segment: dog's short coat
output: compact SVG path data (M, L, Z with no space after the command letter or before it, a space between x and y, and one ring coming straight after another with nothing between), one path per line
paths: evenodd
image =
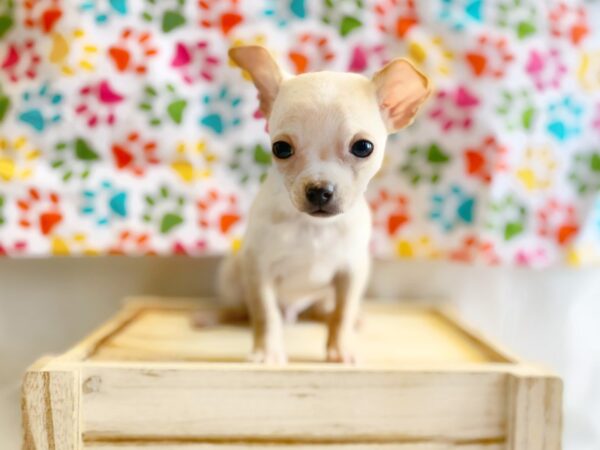
M250 74L258 91L261 111L268 119L268 128L274 151L274 162L250 210L247 229L240 252L226 258L220 270L218 286L219 296L226 307L247 307L251 317L254 333L254 347L251 359L258 362L282 364L286 361L282 332L284 316L292 318L304 310L319 306L328 313L327 360L334 362L355 362L351 339L369 273L369 243L371 231L370 211L364 195L368 183L381 166L388 134L409 125L430 92L428 79L405 59L393 60L370 79L358 74L327 72L318 72L292 76L283 72L266 49L258 46L234 47L228 53L235 63Z

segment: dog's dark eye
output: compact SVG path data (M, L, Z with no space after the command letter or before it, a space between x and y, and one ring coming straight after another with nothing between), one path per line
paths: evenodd
M282 159L286 159L292 156L294 152L292 146L288 143L284 141L278 141L272 144L272 151L275 157Z
M374 148L373 143L367 140L362 139L353 143L351 147L350 152L357 157L361 158L365 158L369 156L373 152Z

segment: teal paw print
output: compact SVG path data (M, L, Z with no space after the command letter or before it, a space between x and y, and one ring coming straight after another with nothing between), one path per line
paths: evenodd
M2 88L2 86L0 86L0 123L8 116L8 112L10 109L11 105L11 101L9 96L5 94Z
M513 91L506 90L501 93L501 102L496 111L503 119L506 127L509 131L522 130L528 131L532 129L535 121L537 111L530 91L525 89Z
M271 154L267 147L259 143L254 146L245 147L241 146L236 148L234 152L233 158L228 166L239 178L240 183L245 184L256 180L262 182L266 177L268 169L271 164Z
M24 92L22 96L22 107L18 117L19 121L29 126L40 133L53 124L60 122L62 118L60 108L63 98L62 94L52 91L48 83L44 83L36 90Z
M230 90L227 86L223 86L216 95L205 95L202 100L203 104L208 112L200 118L200 124L219 135L225 134L229 129L241 125L241 119L237 112L242 103L242 98L231 94Z
M323 0L325 9L324 15L322 17L322 21L327 24L333 25L337 28L340 35L344 37L361 27L363 24L360 18L363 14L364 4L363 0Z
M407 177L411 184L416 185L422 182L428 182L435 185L440 180L443 170L451 162L451 157L449 153L445 151L436 142L430 145L426 146L416 146L411 148L408 152L407 160L404 164L400 166L400 172Z
M51 167L60 173L61 179L66 182L75 177L82 179L88 178L90 174L92 166L100 160L99 154L88 141L82 138L77 138L71 141L62 141L57 143L54 148L55 154L54 158L51 162Z
M461 31L472 22L483 23L483 0L439 0L440 4L439 9L439 20L457 31Z
M501 234L505 241L509 241L524 232L526 228L526 224L528 213L526 206L518 201L512 194L508 194L496 202L490 202L488 219L486 225L487 228Z
M496 7L497 13L497 18L496 23L499 27L513 29L518 38L522 40L533 35L537 32L536 19L538 13L534 3L521 0L505 0L497 3Z
M128 12L128 5L127 0L84 0L79 3L79 10L85 12L93 13L95 22L100 25L109 22L112 16L125 16Z
M164 88L160 90L153 86L148 85L143 89L144 96L138 108L146 114L149 126L159 126L166 122L170 122L179 126L183 121L188 102L183 96L179 95L174 86L168 83Z
M162 32L168 33L186 24L186 19L184 13L184 9L186 0L145 0L145 8L142 14L142 18L148 22L160 21Z
M88 216L99 226L108 226L115 220L122 219L127 217L127 192L114 186L109 180L104 180L96 190L85 190L82 192L83 204L81 208L81 215Z
M0 0L0 40L4 37L13 26L15 22L15 9L14 0Z
M565 142L574 137L578 136L582 131L582 121L584 110L583 105L567 94L560 100L549 105L547 110L548 120L546 127L548 133L561 142Z
M470 225L474 223L476 199L472 196L463 191L461 187L457 185L450 185L445 194L433 194L431 198L432 208L429 216L431 220L438 223L444 232L450 232L461 224L466 225Z
M592 193L600 191L600 149L589 153L580 153L575 155L572 161L571 171L568 176L569 181L577 192L581 194Z
M266 4L263 12L264 16L268 17L275 21L279 27L285 27L293 20L303 19L307 17L306 0L288 0L284 1L278 0L266 0Z
M156 194L152 195L146 195L145 199L146 207L145 211L142 217L143 221L149 224L155 225L161 234L168 234L184 223L184 218L183 209L185 205L185 198L181 195L175 194L170 191L168 187L162 186Z

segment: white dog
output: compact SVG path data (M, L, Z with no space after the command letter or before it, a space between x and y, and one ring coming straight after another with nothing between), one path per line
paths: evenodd
M259 94L260 109L268 120L274 162L250 210L247 229L240 252L225 259L221 268L218 285L219 297L228 308L243 307L250 313L254 334L252 361L281 364L286 361L282 332L284 316L291 317L318 304L328 307L327 361L354 363L353 334L370 269L369 244L371 229L370 211L364 196L368 183L381 166L388 134L409 125L430 91L428 79L405 59L395 59L369 79L356 73L318 72L292 76L283 72L266 49L257 46L231 48L229 54L235 63L250 74Z

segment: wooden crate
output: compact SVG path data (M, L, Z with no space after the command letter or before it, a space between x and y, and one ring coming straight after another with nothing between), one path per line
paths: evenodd
M286 327L287 346L292 362L284 368L270 368L243 362L252 345L248 328L237 325L195 330L190 324L191 315L197 308L212 308L207 302L143 299L129 302L117 316L65 354L42 359L25 374L23 389L24 450L130 450L140 447L147 450L309 449L350 450L358 449L475 450L556 450L561 448L561 382L555 375L515 358L479 336L446 313L433 308L367 303L364 323L358 340L362 361L356 368L323 363L325 336L323 324L302 323Z

